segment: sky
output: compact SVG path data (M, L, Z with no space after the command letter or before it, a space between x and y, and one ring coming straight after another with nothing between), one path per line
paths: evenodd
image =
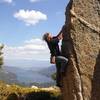
M4 53L4 58L7 59L18 59L43 60L48 60L50 55L49 50L45 42L43 41L42 40L42 36L45 32L49 32L53 34L53 35L57 35L64 24L65 20L65 11L66 5L67 5L69 0L0 0L0 43L3 43L5 46L3 51Z

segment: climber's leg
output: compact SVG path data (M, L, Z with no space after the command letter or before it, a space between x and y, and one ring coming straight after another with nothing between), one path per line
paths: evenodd
M56 65L56 71L57 69L56 74L56 85L59 87L61 87L61 75L60 71L61 63L60 63L56 61L57 62ZM56 58L55 60L57 60Z
M64 72L66 67L67 62L68 64L68 59L62 56L57 56L56 59L56 63L59 63L60 64L59 68L60 66L60 72Z
M62 56L57 56L55 59L57 72L56 75L57 86L61 87L62 86L61 75L62 72L65 72L65 68L67 63L68 63L68 59Z

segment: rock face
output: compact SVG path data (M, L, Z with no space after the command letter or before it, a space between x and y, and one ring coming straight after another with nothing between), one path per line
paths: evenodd
M69 59L69 62L67 66L66 64L66 70L65 74L62 74L62 84L63 84L61 89L63 96L63 100L100 100L100 0L70 0L70 1L67 7L66 8L66 14L65 12L66 18L65 27L63 30L63 36L64 38L62 44L62 54Z

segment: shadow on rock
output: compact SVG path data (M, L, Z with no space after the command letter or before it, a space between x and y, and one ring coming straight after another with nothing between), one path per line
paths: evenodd
M59 100L59 97L58 96L54 96L53 94L49 92L45 92L41 91L42 92L32 92L22 95L18 96L17 94L13 93L8 96L7 100Z
M96 60L96 64L94 68L95 68L94 71L93 79L92 84L91 98L91 100L100 100L100 50L98 56Z
M14 93L10 94L7 98L7 100L19 100L18 95Z

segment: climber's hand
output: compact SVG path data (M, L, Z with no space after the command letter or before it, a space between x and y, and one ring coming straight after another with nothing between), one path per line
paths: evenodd
M62 32L58 37L59 40L63 39L63 37Z
M55 56L51 56L50 58L50 62L51 64L55 64Z

